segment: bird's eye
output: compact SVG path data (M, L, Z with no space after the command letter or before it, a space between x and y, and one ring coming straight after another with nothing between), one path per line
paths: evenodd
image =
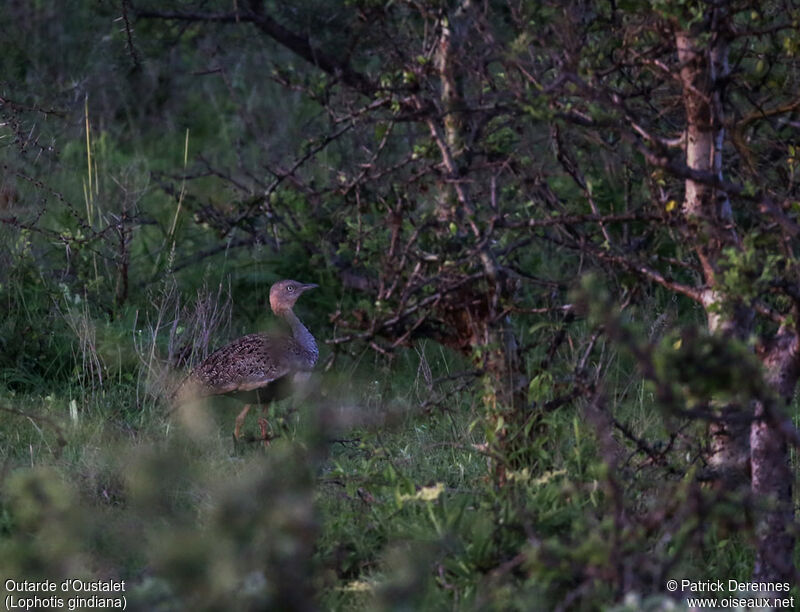
M294 292L295 288L295 286L293 285L288 285L287 287L287 291L292 292Z

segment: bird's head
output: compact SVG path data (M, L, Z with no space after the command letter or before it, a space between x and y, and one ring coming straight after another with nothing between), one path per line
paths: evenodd
M306 284L291 280L282 280L272 285L269 296L271 309L277 314L287 310L291 310L297 300L305 291L318 287L318 284Z

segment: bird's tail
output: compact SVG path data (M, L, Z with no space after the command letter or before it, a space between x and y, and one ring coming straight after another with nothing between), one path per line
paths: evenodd
M170 412L184 404L191 401L214 394L212 390L192 373L184 378L173 390L168 396L169 400Z

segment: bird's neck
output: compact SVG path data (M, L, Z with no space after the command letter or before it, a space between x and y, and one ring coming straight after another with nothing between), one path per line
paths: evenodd
M281 317L289 324L294 338L303 350L307 352L312 359L312 364L315 363L319 355L318 346L313 336L294 313L291 309L284 309L277 313Z

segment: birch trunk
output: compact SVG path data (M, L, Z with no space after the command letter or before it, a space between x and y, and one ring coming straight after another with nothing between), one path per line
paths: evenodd
M728 45L722 30L727 13L723 7L710 11L707 25L712 30L710 43L702 42L699 32L676 31L676 41L684 106L686 115L685 144L686 165L722 181L722 156L725 133L722 97L724 84L729 75ZM743 305L735 305L733 315L723 316L720 310L723 300L728 298L715 291L717 268L723 248L740 244L734 225L731 204L726 191L707 183L686 179L683 210L688 226L687 230L702 268L706 287L704 300L710 332L745 339L752 330L753 312ZM707 459L716 478L727 485L745 482L749 468L749 426L741 418L724 420L736 408L717 406L718 411L723 420L709 424L710 450Z
M442 19L435 61L440 87L439 102L441 118L431 116L427 120L429 131L440 152L444 176L439 186L436 215L439 222L456 229L460 237L474 241L476 255L483 270L483 278L440 305L440 313L454 331L454 347L471 356L477 365L486 371L486 392L484 397L490 423L502 415L506 424L524 420L522 413L527 402L527 389L518 354L518 346L510 318L501 314L504 301L510 298L510 286L506 272L497 262L489 245L490 241L481 227L477 208L472 199L468 183L464 178L469 174L471 163L469 144L469 117L463 93L462 75L467 61L465 48L470 32L474 30L476 8L470 0L462 0L446 18ZM500 485L505 481L505 471L503 465L495 464L495 474ZM498 442L502 448L507 427L498 432Z
M754 403L754 421L749 425L742 419L724 418L732 416L730 407L718 406L721 422L711 424L709 462L724 485L739 484L749 472L751 488L756 502L765 504L757 518L757 542L754 581L793 581L793 555L795 540L789 529L793 525L792 482L787 442L779 427L783 407L767 404L773 400L763 398ZM686 118L686 163L689 168L700 171L722 183L722 158L725 136L723 100L725 82L729 78L728 48L729 16L727 3L720 3L707 14L707 20L703 25L710 38L703 41L699 32L677 31L675 35ZM706 309L709 331L744 340L753 332L754 311L749 306L736 300L736 296L723 295L718 291L717 275L723 248L742 247L735 228L730 200L727 193L712 182L687 179L683 211L688 225L687 233L701 264L706 287L703 302ZM764 366L766 388L774 392L785 406L791 401L798 380L798 356L800 352L797 330L783 327L775 336L763 342L759 355ZM719 309L724 300L726 309Z

